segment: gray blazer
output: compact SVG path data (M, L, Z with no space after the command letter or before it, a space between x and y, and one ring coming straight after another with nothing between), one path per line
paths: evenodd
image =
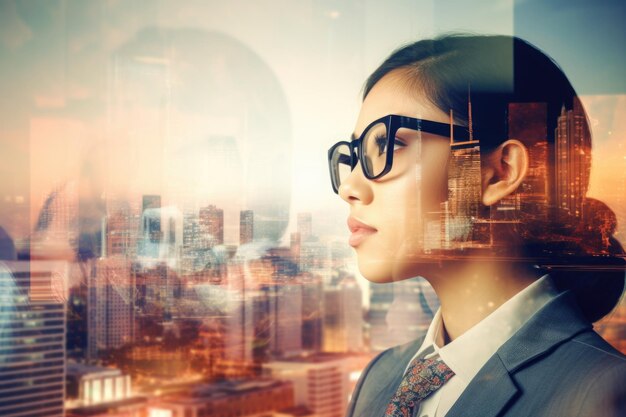
M626 357L611 346L595 332L580 310L571 291L565 291L556 296L531 317L508 341L503 344L481 369L449 411L445 417L494 417L498 416L517 417L610 417L626 416ZM388 349L380 353L367 366L357 383L345 417L383 417L385 408L401 381L405 367L422 343L423 337L411 342Z

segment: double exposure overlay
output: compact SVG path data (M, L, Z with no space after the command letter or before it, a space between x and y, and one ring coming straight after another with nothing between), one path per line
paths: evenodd
M436 205L420 201L417 262L434 263L496 254L502 262L531 261L550 271L623 271L623 263L616 263L613 249L626 241L626 100L624 44L623 5L557 1L548 6L536 0L467 4L455 1L239 1L59 1L34 2L0 1L0 391L0 416L236 417L343 417L361 372L378 352L424 335L440 304L432 286L421 276L384 283L368 282L362 275L349 242L348 208L332 191L326 150L353 131L363 81L396 46L450 32L500 33L525 37L556 58L580 95L554 116L543 102L509 102L505 120L509 135L526 145L532 164L516 192L488 207L481 202L482 132L473 126L477 87L467 85L467 138L449 134L450 159L443 165L447 177ZM626 354L626 302L622 299L616 309L593 326L611 345ZM506 243L518 238L528 243L528 252L511 254ZM593 26L609 28L581 35L578 21L584 17Z

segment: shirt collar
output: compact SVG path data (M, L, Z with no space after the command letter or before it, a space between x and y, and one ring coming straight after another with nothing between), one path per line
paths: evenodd
M440 307L436 312L417 355L428 356L438 354L441 358L456 374L467 382L471 381L486 362L497 350L503 344L537 311L559 293L550 276L546 274L509 299L481 321L453 341L443 346L443 325Z

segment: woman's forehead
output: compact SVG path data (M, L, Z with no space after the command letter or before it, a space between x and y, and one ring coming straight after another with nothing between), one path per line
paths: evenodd
M358 119L356 124L354 133L358 137L370 122L390 114L394 114L446 123L449 121L449 116L434 105L415 83L409 83L399 75L390 73L376 83L364 100L362 104Z

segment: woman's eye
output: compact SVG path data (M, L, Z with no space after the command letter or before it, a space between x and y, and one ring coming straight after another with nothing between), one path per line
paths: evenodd
M401 141L396 138L396 139L394 142L394 152L403 148L407 146L407 144Z
M376 142L379 154L379 156L386 152L386 148L388 141L387 137L385 136L380 136L376 137ZM408 145L399 139L397 137L394 141L394 146L393 151L395 152L407 146Z
M386 152L387 138L386 136L377 136L375 139L378 151L378 156L380 156L384 153Z

